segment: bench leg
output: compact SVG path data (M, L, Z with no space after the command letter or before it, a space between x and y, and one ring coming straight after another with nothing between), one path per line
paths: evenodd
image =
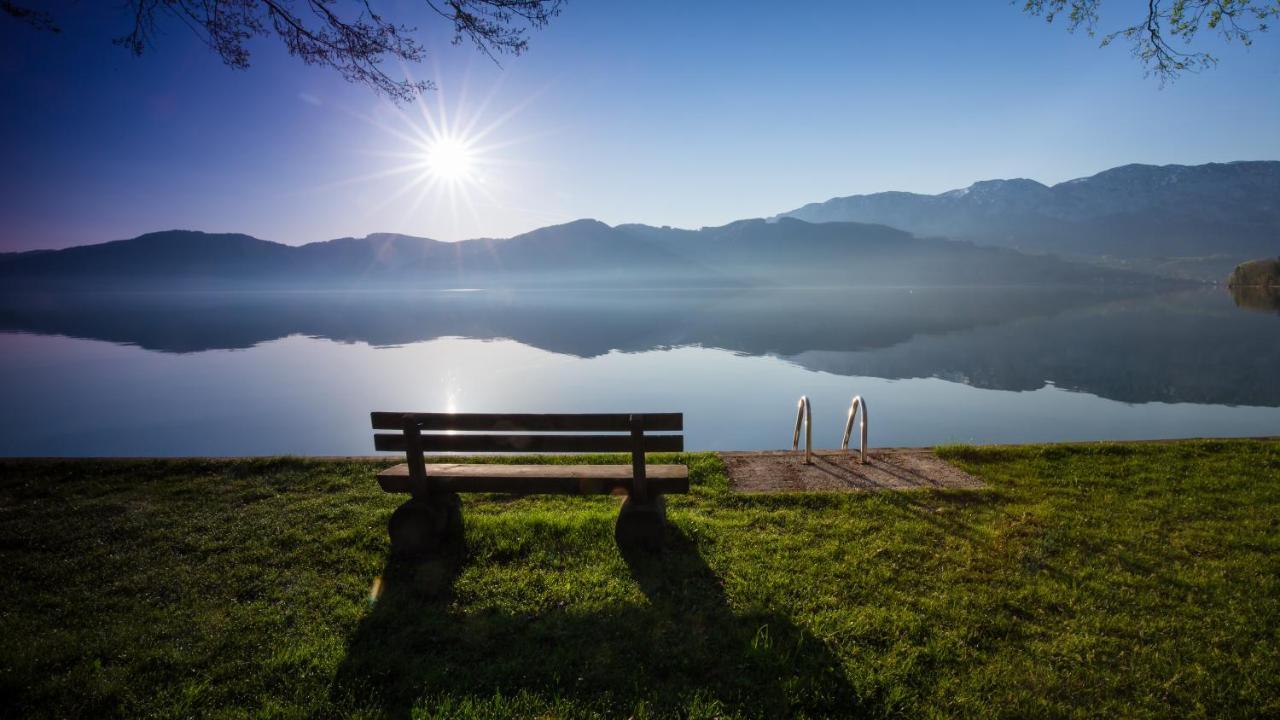
M662 549L666 523L665 502L663 496L659 495L644 502L635 502L629 495L622 505L615 527L615 539L620 547L626 549L640 549L656 552Z
M388 523L392 556L397 559L412 560L423 559L436 555L452 546L460 546L463 528L460 497L455 493L441 493L425 497L416 497L409 500L394 511Z

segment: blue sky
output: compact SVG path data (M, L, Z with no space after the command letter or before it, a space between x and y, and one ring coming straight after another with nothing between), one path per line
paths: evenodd
M529 53L496 66L468 46L450 46L446 30L422 16L432 57L409 72L438 80L440 90L400 109L328 71L304 66L270 42L259 43L249 71L229 70L181 25L166 25L153 51L138 60L109 42L127 26L112 3L62 3L62 35L39 34L0 18L0 122L4 162L0 170L0 251L103 242L167 228L236 231L291 244L387 230L448 240L505 236L575 218L695 227L763 216L834 196L885 190L938 192L994 177L1027 177L1051 184L1130 162L1166 164L1280 158L1280 35L1263 35L1252 49L1206 43L1222 57L1218 68L1162 88L1119 46L1099 50L1096 41L1028 16L1007 2L795 3L571 2L548 29L533 34ZM452 191L415 182L417 173L387 174L420 150L409 139L426 112L459 128L487 129L473 182ZM1113 24L1146 4L1112 0ZM415 11L413 0L389 0L378 5Z

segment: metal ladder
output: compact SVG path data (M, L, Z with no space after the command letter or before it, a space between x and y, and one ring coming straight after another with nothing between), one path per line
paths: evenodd
M841 446L841 451L847 451L855 417L859 417L859 410L861 411L859 457L860 464L866 464L868 414L866 402L860 395L855 395L852 399L845 426Z
M804 464L811 464L812 450L812 426L810 402L806 396L801 396L798 403L796 423L793 438L793 451L798 449L800 433L802 422L805 427L805 457Z
M865 464L867 451L868 415L867 402L859 395L854 395L851 401L844 429L841 445L841 451L847 452L855 418L860 418L859 464ZM805 455L804 464L812 464L812 420L811 405L807 396L801 396L798 402L792 447L793 451L798 451L801 428L803 424L805 431Z

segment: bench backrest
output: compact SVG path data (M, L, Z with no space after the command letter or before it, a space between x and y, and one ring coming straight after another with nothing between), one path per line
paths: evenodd
M395 432L374 433L375 447L378 451L404 451L412 477L425 484L426 476L423 453L435 452L490 453L631 453L634 490L643 496L645 492L645 452L682 452L684 448L682 434L645 434L655 432L678 432L683 430L683 413L597 414L517 414L372 412L372 429Z
M405 424L416 425L420 437L418 449L422 452L455 452L478 453L505 452L526 453L588 453L633 452L637 450L631 436L634 417L643 438L641 452L683 452L683 436L678 434L648 435L643 433L682 431L683 413L613 414L468 414L373 412L371 416L373 429L396 431L374 434L375 448L380 451L409 451L411 427Z

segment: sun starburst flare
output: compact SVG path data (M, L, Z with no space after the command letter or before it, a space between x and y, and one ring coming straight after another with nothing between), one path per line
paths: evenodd
M402 162L376 175L405 177L405 182L381 200L372 210L377 214L407 198L408 202L400 225L412 227L418 222L423 209L434 218L448 217L455 228L462 227L465 217L473 227L480 223L477 205L499 205L493 194L494 176L500 173L503 164L494 152L510 143L482 142L510 116L509 112L483 128L478 126L479 111L467 118L459 105L453 118L444 112L443 98L439 98L433 113L424 102L420 107L421 115L405 113L401 108L393 108L393 121L389 123L371 120L377 127L404 144L405 150L389 154Z
M513 190L517 183L512 174L527 174L531 166L510 156L512 147L542 138L547 132L512 136L505 127L541 93L536 92L500 113L490 112L498 86L477 104L468 103L465 82L460 96L446 99L444 81L436 79L437 90L411 107L385 104L368 113L347 111L370 125L398 147L367 153L389 161L381 170L340 180L315 189L377 183L382 191L364 209L382 227L400 228L411 233L427 224L434 229L425 233L433 236L442 231L441 224L453 227L443 233L455 237L476 236L493 209L500 216L516 213L549 222L564 221L565 216L544 209L510 204Z

